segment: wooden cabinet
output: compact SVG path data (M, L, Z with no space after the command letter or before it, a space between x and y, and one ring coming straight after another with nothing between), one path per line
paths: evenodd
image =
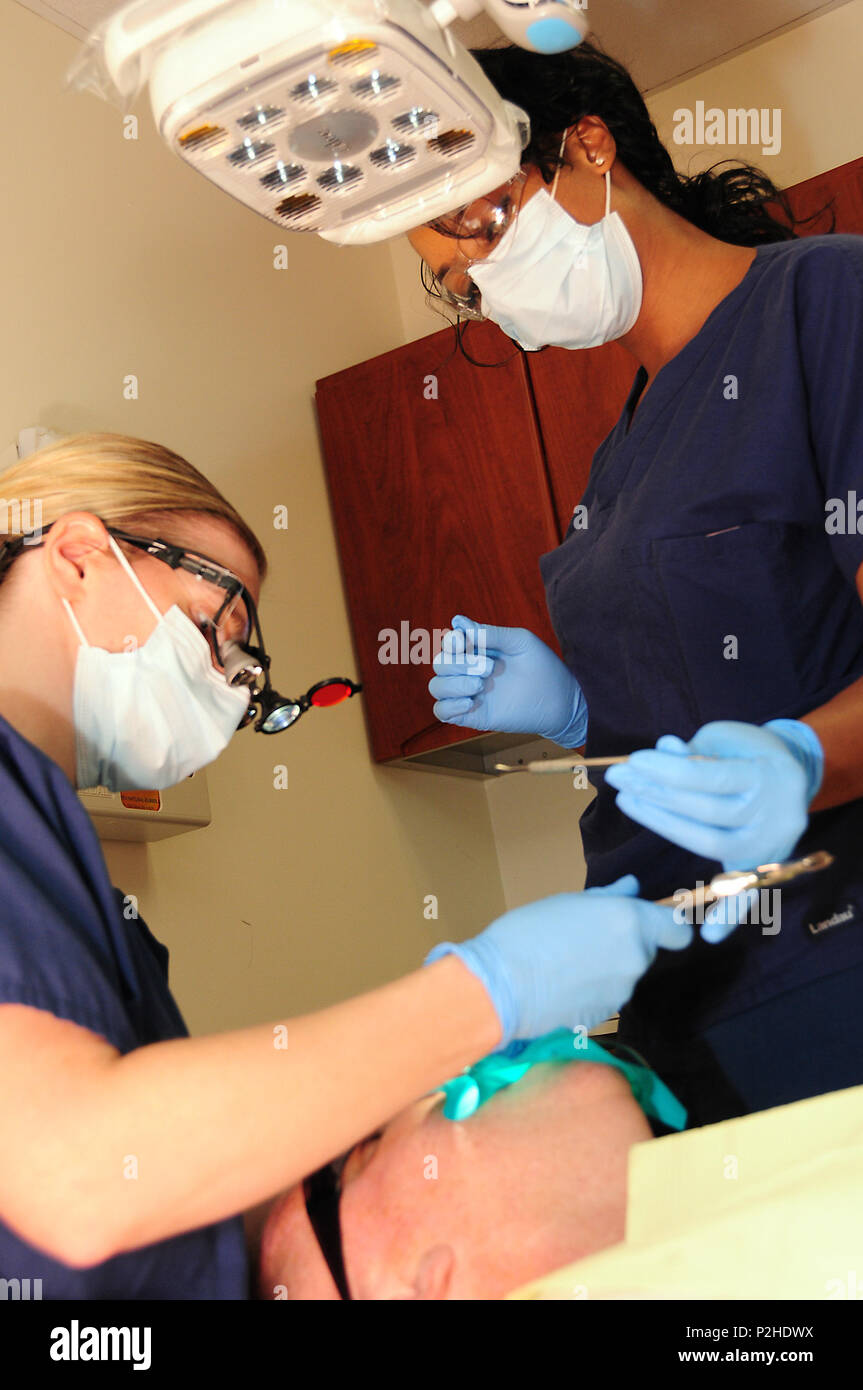
M543 443L552 502L562 536L566 532L574 509L586 489L592 459L599 445L615 425L632 386L637 369L634 358L615 341L597 348L576 352L556 347L549 347L530 356L527 362L538 425Z
M537 560L559 543L586 485L592 456L619 416L636 373L634 359L617 342L579 353L553 347L524 356L493 323L469 324L465 341L473 358L496 366L478 369L456 350L450 327L317 382L316 402L333 514L373 757L379 762L411 762L482 772L487 754L525 741L522 735L483 736L435 721L427 686L441 634L456 612L485 622L528 627L557 650L547 613ZM832 198L837 231L863 231L863 162L862 158L788 190L795 216L806 216ZM823 217L803 230L807 235L827 231L830 219Z
M832 204L836 232L863 234L863 158L859 158L794 186L786 191L795 218L804 218L818 212L828 204ZM829 232L831 228L829 213L825 212L806 227L796 227L798 235L817 235ZM780 208L770 205L774 216L781 216Z
M473 354L501 365L481 371L453 350L453 330L445 330L318 381L316 399L334 518L372 749L378 762L409 757L476 738L476 734L434 721L427 686L441 634L455 613L504 625L527 626L549 643L554 643L538 567L538 555L554 547L560 539L528 377L522 358L496 326L482 323L470 335Z

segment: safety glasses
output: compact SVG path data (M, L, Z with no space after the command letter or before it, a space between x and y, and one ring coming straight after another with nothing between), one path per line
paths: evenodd
M205 589L210 586L224 596L213 615L201 614L199 619L229 685L249 688L250 704L237 728L246 727L256 716L255 731L273 735L291 727L310 707L325 708L345 701L363 689L348 678L328 678L315 684L299 699L282 696L272 688L269 678L270 658L266 650L255 603L240 579L230 571L208 557L159 540L150 540L108 528L115 538L140 549L176 569L185 570ZM253 633L258 642L251 643Z
M175 570L181 570L192 577L189 590L191 598L199 597L204 606L197 611L195 616L200 625L208 628L217 661L224 667L223 651L232 643L245 648L250 642L253 626L257 626L257 615L253 601L239 578L226 568L206 556L158 539L142 538L108 526L109 533L115 538L156 558Z
M459 317L481 321L485 318L482 308L480 291L469 275L470 268L479 261L486 259L497 247L506 232L515 222L522 202L527 176L523 168L505 183L462 208L426 224L430 229L457 242L451 253L447 252L447 263L436 273L423 261L423 281L430 301L437 299L456 311Z
M296 702L281 695L271 687L269 672L271 658L267 653L254 599L238 577L210 557L159 539L144 538L107 526L114 538L140 550L172 568L191 575L202 606L196 609L195 620L205 635L229 685L249 689L249 704L238 725L239 730L255 720L254 730L270 734L280 732L296 721L291 712ZM216 607L215 614L206 610Z

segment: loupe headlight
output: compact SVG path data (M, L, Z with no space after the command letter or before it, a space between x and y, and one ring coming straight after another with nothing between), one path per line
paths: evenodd
M270 735L280 732L291 726L299 717L303 710L298 702L281 696L268 686L257 699L259 716L255 729Z
M270 658L261 648L242 646L234 641L222 644L219 655L226 681L231 688L248 689L250 697L249 704L237 727L241 729L247 726L260 714L256 728L265 732L278 732L294 720L288 720L269 728L266 723L272 718L281 699L270 687L268 673Z
M255 725L256 731L272 734L280 732L290 727L310 708L327 708L345 701L360 693L363 687L348 678L331 677L317 683L297 700L285 697L273 690L265 676L266 683L264 689L251 698L258 708L258 719Z
M227 643L222 648L223 670L227 683L234 688L247 688L250 693L250 703L238 728L246 727L257 715L256 731L272 734L280 732L292 725L304 711L305 704L282 696L271 687L268 674L269 656L257 648L244 648L236 643Z
M251 650L247 651L235 643L227 643L222 647L224 675L230 687L248 687L254 696L262 691L266 683L266 663L260 656Z
M275 735L290 727L311 707L325 708L345 701L361 691L362 687L349 678L331 677L317 683L298 699L284 697L271 686L269 678L270 658L264 647L257 612L248 595L246 599L252 616L252 622L260 645L242 644L236 641L216 642L216 654L229 687L249 689L249 705L237 728L244 728L255 718L254 731Z

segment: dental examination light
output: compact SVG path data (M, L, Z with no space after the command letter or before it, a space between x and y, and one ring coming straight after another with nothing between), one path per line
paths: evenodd
M447 27L454 19L470 19L485 9L514 43L541 53L573 49L589 30L578 0L435 0L429 7L418 0L133 0L107 17L93 32L66 76L68 86L92 91L127 113L147 83L156 126L172 150L219 187L286 230L313 232L338 244L365 244L387 239L467 204L509 179L517 170L530 135L529 117L517 106L501 98L469 51L455 40Z

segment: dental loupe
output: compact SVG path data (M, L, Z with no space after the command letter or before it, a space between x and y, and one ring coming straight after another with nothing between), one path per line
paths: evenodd
M93 32L67 74L67 85L94 92L127 113L147 83L156 126L172 150L220 188L286 230L309 231L338 244L366 244L390 238L467 204L513 176L530 135L529 117L518 107L501 98L469 51L456 41L446 26L486 10L514 43L537 52L561 52L575 47L589 31L582 0L437 0L428 7L419 0L133 0L107 17Z

